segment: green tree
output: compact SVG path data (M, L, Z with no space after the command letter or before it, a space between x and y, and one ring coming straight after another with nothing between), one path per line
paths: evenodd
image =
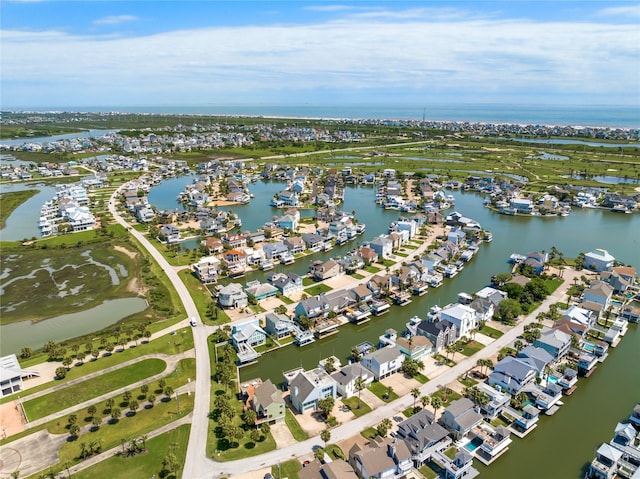
M391 428L392 427L392 423L390 419L388 418L384 418L378 425L376 428L376 432L382 437L386 437L386 436L388 432Z
M325 398L318 401L318 408L321 410L325 417L325 419L328 419L332 411L335 404L335 400L333 397L329 396Z
M88 415L92 417L96 414L97 408L95 405L90 405L87 409L87 411Z
M330 430L326 429L322 431L320 435L321 440L324 442L325 448L326 449L327 444L331 437L331 433Z
M511 322L515 321L520 314L522 314L522 309L519 302L513 299L508 298L502 300L498 305L496 312L498 319L504 322Z
M135 415L138 408L139 408L139 404L137 400L131 400L129 403L129 409L133 415Z
M358 407L356 408L360 409L361 407L361 391L365 389L366 387L366 383L364 379L365 378L359 377L354 381L354 387L355 389L358 393Z
M421 395L420 401L423 409L427 409L425 408L430 404L430 400L429 396L425 395L423 395L422 397Z
M412 388L410 392L413 399L413 408L415 411L416 407L416 401L420 396L420 392L419 388Z
M80 430L80 426L78 424L74 423L69 426L69 430L70 436L77 437L78 434Z
M332 357L330 357L326 359L324 363L324 367L325 371L329 374L333 373L336 369L335 364L335 359Z
M437 396L433 396L431 399L431 406L433 407L434 411L434 415L437 420L437 410L441 408L442 406L442 400L441 398Z
M23 359L27 359L31 357L32 355L32 349L28 347L23 347L20 353L20 358Z
M151 407L153 407L156 399L156 396L154 394L150 394L147 398L147 400L149 403Z
M57 367L55 371L55 375L57 379L64 379L66 376L67 372L67 368L65 367Z
M252 427L255 426L255 423L257 419L257 415L255 411L252 409L248 409L243 413L242 418L244 422L248 427Z
M114 407L113 407L110 412L111 418L113 423L117 423L122 414L120 408Z

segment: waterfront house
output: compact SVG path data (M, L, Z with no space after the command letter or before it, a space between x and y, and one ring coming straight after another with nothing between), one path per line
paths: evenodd
M619 294L624 294L630 286L635 285L636 270L632 267L620 266L622 267L614 267L609 271L602 271L600 274L600 279L605 282L611 285L614 290L614 293Z
M618 462L624 454L616 448L608 444L603 443L596 451L596 456L590 465L587 473L589 478L594 479L614 479L618 470Z
M208 237L203 243L206 250L208 254L213 254L222 252L224 250L224 246L221 240L217 238L213 237Z
M544 327L540 331L540 337L534 340L533 346L544 349L553 356L556 361L564 357L570 348L572 340L570 335L560 330Z
M519 198L510 198L510 207L514 209L517 213L522 214L532 214L534 210L534 205L533 201L529 199Z
M293 408L300 413L304 413L308 411L313 411L318 409L318 401L327 397L337 398L337 383L323 368L316 368L308 371L300 370L294 370L291 374L285 373L285 377L290 391L290 398Z
M286 315L270 312L265 315L265 330L268 334L273 336L277 339L282 339L291 335L294 324L292 320Z
M302 239L306 245L307 249L314 250L319 250L326 240L321 236L317 234L313 233L307 233L302 235Z
M423 321L418 324L416 331L417 334L427 337L430 340L434 347L434 352L438 352L457 341L457 327L452 323L445 320L436 320L434 321Z
M606 311L610 307L613 294L613 287L605 282L597 280L593 280L588 288L583 291L583 303L590 302L596 303L602 306L602 310Z
M596 318L592 311L580 307L576 305L571 305L563 314L563 320L565 320L581 325L586 328L591 326L596 322Z
M373 298L373 292L364 284L359 284L359 285L351 289L351 291L354 295L357 302L370 302Z
M391 240L383 236L378 236L369 243L369 247L375 251L379 258L384 259L389 257L392 253L393 244Z
M451 459L445 454L439 452L435 452L432 458L432 461L443 470L443 475L444 479L461 479L467 477L471 478L476 477L479 473L473 466L473 457L465 448L461 448L456 453L453 459Z
M358 476L362 479L397 479L405 477L412 470L412 465L411 454L405 442L394 438L382 438L378 436L363 446L356 444L349 450L349 461Z
M295 232L298 226L299 222L299 217L297 218L293 215L286 214L277 218L275 221L278 227L284 230L289 230Z
M160 227L159 232L159 239L167 244L176 243L180 241L180 234L179 230L176 226L169 224Z
M333 260L329 260L325 262L318 260L313 261L309 269L311 276L317 281L321 281L335 277L343 273L343 269L339 263Z
M268 281L280 291L285 296L287 296L303 289L303 285L302 278L298 275L294 273L273 273L268 277Z
M495 309L502 300L507 298L507 293L503 291L490 287L485 287L474 294L478 298L489 300L493 305Z
M527 346L520 351L517 355L518 359L532 366L540 377L544 374L545 368L553 362L554 358L549 352L542 348L533 346Z
M476 319L478 326L482 321L486 322L492 319L495 312L495 308L494 304L491 300L475 296L472 300L470 304L469 302L469 307L475 311Z
M248 304L248 296L242 288L242 286L236 283L230 283L219 290L218 295L218 302L222 308L228 309L245 308Z
M355 386L356 381L358 378L362 378L367 389L370 386L374 379L374 374L359 363L350 363L339 370L331 374L332 378L336 381L337 387L337 393L344 398L348 398L358 394L358 391Z
M562 387L557 384L552 382L547 379L546 385L534 392L535 397L536 395L535 405L539 408L543 410L547 410L551 408L559 402L562 395Z
M289 249L287 247L284 243L279 241L279 242L265 244L262 249L263 249L266 258L271 260L278 261L286 254L289 253Z
M283 243L288 249L291 254L295 254L303 252L305 248L305 244L301 237L295 236L283 239Z
M585 376L589 376L593 371L596 367L598 362L598 358L595 354L584 352L579 355L578 362L578 370L581 375Z
M615 259L607 250L601 249L596 249L593 251L589 252L584 255L584 268L587 269L598 272L609 270L613 267Z
M632 413L630 417L629 418L630 422L636 426L636 427L640 428L640 403L638 403L634 408Z
M620 314L620 317L630 322L636 323L640 322L640 308L636 307L635 308L632 304L628 304L623 307Z
M396 221L396 227L398 232L407 231L409 239L410 239L417 235L418 229L418 223L412 220L402 219Z
M370 247L362 246L360 249L360 255L365 265L369 265L373 263L378 260L378 255L376 251Z
M469 306L461 304L455 304L443 308L440 312L440 319L443 321L447 321L454 325L456 329L456 339L459 339L464 336L469 337L472 330L478 327L478 322L475 310Z
M367 354L362 357L361 364L370 371L372 372L376 380L382 379L400 370L405 357L397 347L388 346Z
M532 268L535 273L539 275L544 271L545 265L548 260L548 254L541 252L531 252L527 254L523 264Z
M512 442L509 429L503 426L498 426L494 428L487 424L483 423L473 429L471 433L474 437L474 441L481 441L480 446L475 450L476 456L484 463L488 465L508 450L508 446Z
M232 343L238 355L238 359L240 363L245 363L257 359L259 355L254 348L261 345L265 344L267 334L260 326L259 319L253 319L249 321L234 325L231 332L231 337Z
M301 316L305 316L310 319L315 319L327 315L330 307L322 300L320 296L313 296L299 302L296 306L294 311L296 318L300 318Z
M225 233L221 238L224 246L228 248L241 248L247 246L247 242L245 236L242 234Z
M488 384L493 387L498 386L503 390L513 395L518 394L524 386L534 380L537 375L538 371L528 363L518 358L508 356L503 359L494 365L494 371L489 375Z
M489 402L479 406L480 412L484 416L490 419L493 419L498 416L506 405L508 405L511 397L510 395L491 386L483 382L475 385L476 388L481 392L487 395Z
M447 449L452 443L448 431L435 421L433 413L428 410L424 409L399 424L396 433L396 437L403 440L411 453L411 458L416 469L427 463L432 457L435 452L441 452Z
M247 258L245 252L239 249L232 249L223 254L223 261L226 267L229 271L233 273L240 272L244 272L247 266Z
M261 384L255 387L254 393L251 402L251 408L255 411L257 416L255 424L258 425L263 423L274 424L283 423L285 416L285 403L281 391L268 379Z
M272 285L267 283L260 283L258 280L248 282L245 289L249 297L254 299L259 302L260 301L276 296L278 289Z
M454 440L458 440L465 436L476 426L483 422L483 417L475 409L474 403L469 398L460 398L452 402L444 411L439 419L439 423L453 434Z
M245 231L243 234L247 240L248 244L251 241L254 245L258 243L263 243L266 239L264 230L259 229L254 232Z
M192 266L196 277L204 284L211 284L217 282L218 274L220 267L220 260L212 255L201 259L197 263Z
M408 359L419 360L432 354L433 352L433 345L429 339L421 335L417 335L409 338L400 337L396 339L395 344L402 354L404 354Z

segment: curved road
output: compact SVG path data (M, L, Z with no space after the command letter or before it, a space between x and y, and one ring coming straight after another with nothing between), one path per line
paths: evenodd
M188 316L196 318L199 325L193 329L196 360L195 400L193 418L183 473L183 477L191 479L215 478L219 476L262 469L270 465L310 453L314 445L322 445L318 436L262 455L229 462L216 462L206 456L206 447L209 422L208 416L210 407L210 382L211 372L207 342L207 337L218 329L216 326L203 326L194 303L187 289L175 270L143 235L129 226L116 210L115 203L122 186L113 195L109 203L109 210L119 224L123 225L147 250L159 264L172 283L184 304ZM525 324L533 323L538 313L548 311L550 305L563 299L574 275L579 277L581 272L565 270L565 282L532 313L506 333L474 355L465 359L419 388L422 396L436 393L440 385L448 384L476 365L477 359L490 357L512 342L523 333ZM376 425L384 419L394 416L413 404L413 397L409 393L393 402L376 409L370 413L341 425L331 430L332 442L343 440L358 434L364 429Z

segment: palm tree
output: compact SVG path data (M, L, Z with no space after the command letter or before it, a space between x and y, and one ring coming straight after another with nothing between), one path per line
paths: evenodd
M324 448L326 449L327 442L329 441L331 437L331 433L330 430L326 429L322 431L320 435L321 440L323 441L325 446Z
M430 400L429 396L425 395L423 395L420 399L423 409L427 409L425 408L430 404Z
M362 408L361 407L361 391L366 388L366 384L364 379L361 377L357 377L354 383L354 387L358 393L358 409Z
M442 406L442 402L441 398L437 396L433 396L431 399L431 406L433 407L434 411L434 416L437 420L437 410Z
M520 340L516 340L514 343L514 347L519 353L524 347L524 343Z
M391 395L394 391L392 386L387 386L386 397L388 399L389 399Z
M418 397L420 397L420 392L419 388L414 388L410 391L412 398L413 396L413 408L415 411L415 404Z

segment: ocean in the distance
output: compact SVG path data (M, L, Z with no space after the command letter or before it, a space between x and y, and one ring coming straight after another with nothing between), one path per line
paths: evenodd
M343 105L321 106L306 105L296 106L257 105L250 105L155 106L136 106L52 107L29 108L29 111L121 112L126 113L216 115L281 117L288 118L363 119L413 120L442 121L572 126L595 126L619 128L640 128L640 110L636 107L621 106L543 105L473 104L402 105L393 106L387 105Z

